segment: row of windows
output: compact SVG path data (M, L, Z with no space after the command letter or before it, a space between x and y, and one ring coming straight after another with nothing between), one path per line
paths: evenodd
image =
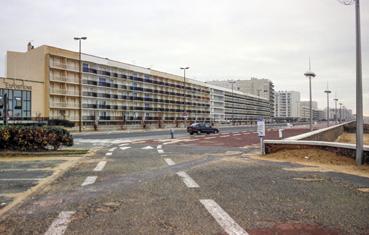
M114 84L102 83L98 83L94 81L88 80L83 80L83 84L88 85L96 86L100 86L111 87L117 89L121 89L135 91L142 92L146 92L154 94L162 94L175 96L182 97L195 98L199 99L203 99L203 97L194 95L193 93L186 94L173 92L157 90L148 88L137 87L131 86L122 85Z
M89 68L89 64L83 63L83 72L88 73L103 75L105 76L119 78L127 79L133 81L143 82L148 83L177 88L184 89L191 91L195 91L208 93L210 92L206 89L197 88L185 86L187 87L185 89L184 85L176 84L171 83L162 81L157 81L147 76L143 78L136 76L128 75L124 74L120 74L113 72L98 70L93 68Z
M140 111L141 110L150 111L169 112L184 112L186 111L194 113L209 113L209 111L207 110L199 110L185 109L187 110L181 109L176 109L162 108L158 108L134 106L129 107L125 106L104 105L84 104L83 103L83 108L85 108L98 109L96 108L103 109L122 110L136 110Z
M8 89L4 89L0 88L0 117L3 117L4 97L5 93L7 96L7 114L9 118L30 118L31 116L31 91L14 90Z

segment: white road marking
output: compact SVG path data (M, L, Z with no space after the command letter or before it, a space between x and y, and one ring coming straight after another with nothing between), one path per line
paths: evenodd
M129 143L124 143L119 145L120 147L129 145Z
M143 147L142 149L153 149L153 147L149 146L145 146L147 147Z
M111 156L112 154L113 153L109 152L104 155L108 156Z
M234 136L238 136L242 134L234 134Z
M118 148L116 147L109 149L109 152L112 152L116 150Z
M131 148L130 146L126 146L124 147L120 147L120 150L125 150Z
M66 230L68 225L71 221L71 219L75 211L61 211L58 216L52 223L48 229L45 233L45 235L63 235Z
M108 161L100 161L94 169L93 171L102 171L104 168L107 162Z
M165 152L161 149L159 149L157 150L159 154L163 154Z
M175 163L172 159L168 158L164 158L164 161L170 166L175 165Z
M213 200L209 199L202 199L200 201L221 227L225 230L224 231L230 235L248 235L248 233L241 227Z
M161 149L162 147L162 145L158 145L157 148L157 149Z
M86 177L85 181L80 185L83 186L94 184L97 178L97 176L88 176L89 177Z
M8 179L6 178L4 179L0 179L0 181L38 181L44 179L42 178L8 178Z
M178 172L177 171L177 175L181 177L183 181L186 185L187 187L192 188L199 188L199 186L186 172L182 171Z
M213 139L217 137L206 137L208 138L203 138L206 139Z
M222 138L231 137L228 135L224 136L220 136L220 138Z

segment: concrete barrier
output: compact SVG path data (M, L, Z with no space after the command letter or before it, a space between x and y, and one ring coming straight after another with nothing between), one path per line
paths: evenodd
M333 142L343 133L345 125L352 125L352 122L345 123L322 129L306 133L288 138L281 140L265 140L264 143L265 154L268 154L288 149L309 149L313 148L316 149L320 149L332 152L355 159L356 151L356 144ZM364 148L364 156L365 162L369 162L369 146L365 145Z

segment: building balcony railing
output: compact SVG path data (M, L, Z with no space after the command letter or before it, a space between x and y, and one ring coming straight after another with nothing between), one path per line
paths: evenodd
M79 96L79 92L74 91L70 91L62 89L49 89L50 94L59 95L66 95L75 96Z
M79 72L79 67L77 66L68 65L60 63L50 63L50 67L56 68L60 68L66 70L76 71Z
M63 82L70 83L74 83L79 84L79 80L76 78L60 77L55 76L51 76L50 79L52 81Z
M77 103L60 102L59 102L51 102L50 105L51 108L79 108L79 104Z

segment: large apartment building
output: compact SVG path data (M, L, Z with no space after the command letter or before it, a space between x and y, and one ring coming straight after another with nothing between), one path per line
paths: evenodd
M82 129L103 128L126 128L138 126L143 127L154 126L158 127L171 126L178 126L198 121L220 121L232 118L247 121L254 121L259 117L270 118L269 100L242 93L237 94L217 86L211 87L205 83L183 77L91 55L81 54L81 62L79 58L79 53L49 46L41 46L36 48L29 47L27 52L7 52L7 77L19 82L33 82L30 86L31 94L32 110L27 111L27 117L39 117L47 119L66 119L74 122L79 126L82 122ZM234 102L231 109L229 103Z
M275 117L282 118L299 118L300 116L300 93L296 91L277 91L275 95Z
M275 95L274 86L273 82L268 79L260 79L252 77L251 79L247 80L236 80L232 81L228 80L218 80L210 81L207 83L214 85L224 87L230 89L232 89L232 85L233 86L233 90L238 91L267 99L270 102L271 108L272 113L271 114L272 118L274 115L274 109Z

